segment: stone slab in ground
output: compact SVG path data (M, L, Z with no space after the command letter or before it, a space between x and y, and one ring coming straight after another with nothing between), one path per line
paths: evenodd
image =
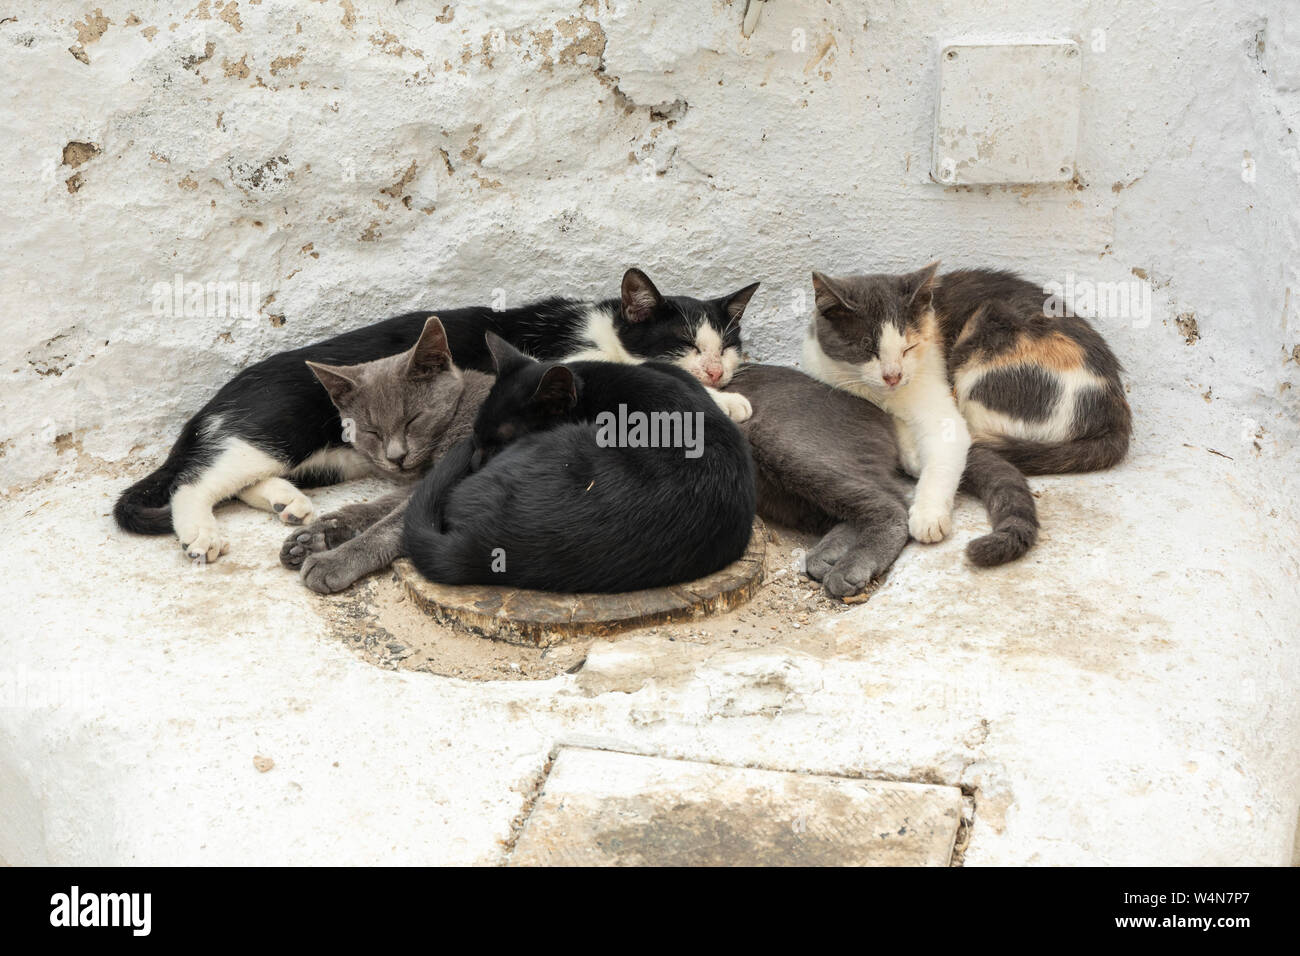
M941 866L949 864L961 819L962 795L955 787L798 774L567 747L559 753L511 857L512 865L754 866L789 865Z

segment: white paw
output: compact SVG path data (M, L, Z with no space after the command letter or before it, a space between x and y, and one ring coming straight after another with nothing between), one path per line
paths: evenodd
M181 546L187 556L191 561L199 563L211 563L216 561L218 557L228 551L228 542L221 534L218 525L213 521L177 531Z
M273 510L278 514L281 521L287 525L300 525L305 523L314 515L314 507L310 499L300 492L296 492L288 501L278 501L273 504Z
M716 402L733 422L746 422L752 415L752 405L746 397L738 393L720 392L713 393Z
M909 532L913 538L924 543L940 542L951 530L951 510L948 506L917 502L912 505L909 511Z

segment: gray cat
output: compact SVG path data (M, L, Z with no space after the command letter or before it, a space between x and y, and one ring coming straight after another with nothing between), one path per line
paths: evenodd
M738 370L727 390L739 392L751 401L752 417L740 426L750 443L755 466L759 515L780 524L824 535L807 557L808 576L821 581L830 595L843 598L856 594L892 565L909 538L908 492L910 484L900 470L899 447L891 417L872 403L826 385L792 368L747 364ZM1035 503L1022 473L999 456L977 445L970 450L960 488L985 502L994 531L968 543L967 555L976 566L1000 565L1021 556L1035 543L1038 526Z
M471 432L475 418L494 381L494 376L454 366L444 328L436 317L430 317L415 345L406 352L349 367L308 363L338 409L353 448L381 470L391 473L396 441L402 444L398 457L409 463L407 473L416 475ZM345 506L290 534L281 548L281 564L292 569L300 569L305 585L322 594L343 590L361 577L387 566L399 555L404 512L414 486L408 485L372 501Z

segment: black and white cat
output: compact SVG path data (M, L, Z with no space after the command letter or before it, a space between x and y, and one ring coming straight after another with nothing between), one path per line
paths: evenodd
M487 337L497 361L498 379L480 410L472 437L445 454L412 496L406 512L402 549L426 578L448 584L491 584L568 592L617 592L672 585L713 573L740 557L749 541L755 510L754 472L747 444L735 425L688 373L663 362L623 368L606 362L537 363L495 336ZM627 422L658 423L679 440L636 440L630 431L615 442L602 439L607 414ZM698 442L685 437L694 428Z
M370 463L347 444L343 421L307 363L329 366L354 366L407 350L415 343L432 312L422 311L402 315L260 361L236 375L185 426L162 466L124 491L113 510L116 521L124 530L148 534L175 532L191 560L212 562L229 549L212 509L222 501L236 497L254 507L278 513L285 524L299 525L313 516L312 502L294 484L321 485L371 473ZM740 360L739 320L757 284L720 298L663 297L640 269L626 272L619 297L599 302L552 298L510 310L475 307L439 312L455 362L460 368L491 372L491 358L484 343L484 331L493 331L541 359L598 359L629 363L661 358L673 362L710 387L726 385ZM427 459L409 451L420 446L418 436L394 434L380 470L397 477L416 478L428 465ZM716 400L735 420L747 417L751 409L745 397L710 390Z

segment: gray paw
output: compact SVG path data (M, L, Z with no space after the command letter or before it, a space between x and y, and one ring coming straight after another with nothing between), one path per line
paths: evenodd
M828 594L841 599L855 595L866 588L881 569L877 565L874 555L859 550L841 558L823 580L823 584Z
M355 536L355 532L336 518L327 516L288 535L282 545L280 559L282 565L292 570L298 570L308 556L334 548Z
M327 552L308 555L303 563L301 575L305 585L317 593L326 594L336 593L349 587L365 573L365 569L356 570L346 553Z
M805 569L808 576L817 581L823 581L836 565L851 549L857 537L857 532L850 523L841 523L827 532L808 554L805 563Z

